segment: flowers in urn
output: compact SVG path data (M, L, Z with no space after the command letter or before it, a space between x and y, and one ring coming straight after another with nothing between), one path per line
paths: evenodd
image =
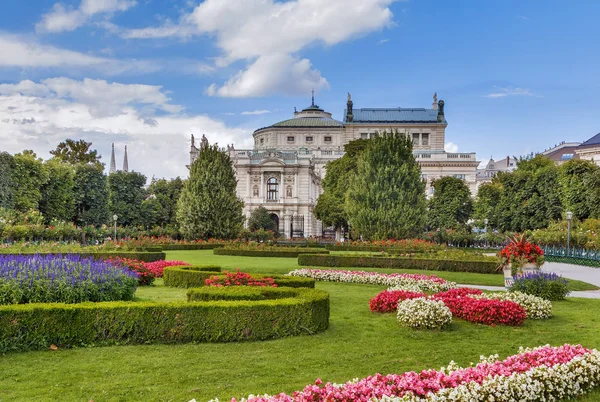
M544 262L544 251L537 245L531 242L527 241L525 234L516 234L512 236L509 236L510 243L497 253L501 260L501 268L505 269L510 267L512 276L522 272L523 268L530 264L535 265L535 267L539 269Z

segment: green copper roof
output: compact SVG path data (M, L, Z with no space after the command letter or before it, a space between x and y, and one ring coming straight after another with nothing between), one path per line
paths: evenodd
M343 123L334 119L329 118L315 117L301 117L299 118L294 118L278 122L270 126L257 129L255 132L258 131L270 128L279 127L313 127L317 128L322 127L343 127Z

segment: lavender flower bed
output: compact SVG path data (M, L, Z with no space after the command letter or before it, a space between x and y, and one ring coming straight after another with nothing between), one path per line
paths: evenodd
M88 301L94 302L124 300L132 300L138 283L137 274L129 270L116 267L108 262L95 260L91 257L51 255L0 255L0 304L46 303L51 302L76 303Z
M519 277L515 278L514 284L510 288L511 291L517 291L543 298L547 300L563 300L570 292L568 288L568 280L554 273L533 272L535 273L527 273Z

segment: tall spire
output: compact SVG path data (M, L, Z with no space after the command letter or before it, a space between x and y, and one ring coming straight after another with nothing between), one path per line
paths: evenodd
M127 146L125 146L125 151L124 155L123 168L122 170L125 172L128 172L128 163L127 150Z
M111 174L115 172L116 170L115 153L114 148L114 142L112 145L111 159L110 162L109 174Z

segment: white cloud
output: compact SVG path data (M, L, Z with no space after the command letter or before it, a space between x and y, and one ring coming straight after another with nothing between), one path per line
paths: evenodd
M382 39L378 41L377 42L378 45L382 45L390 41L388 40L390 39Z
M326 2L319 0L295 0L283 2L272 0L205 0L190 13L183 16L177 23L169 22L162 26L122 31L121 35L127 38L162 38L169 37L188 38L195 35L213 35L216 39L216 46L223 52L216 62L216 66L223 67L240 60L246 61L249 65L222 85L212 84L206 94L229 97L259 96L274 92L289 94L305 93L313 87L324 88L327 82L311 65L310 60L298 58L297 53L314 44L331 46L386 27L391 24L392 16L389 6L395 0L330 0ZM269 82L273 74L278 75L279 81L272 86ZM290 77L300 82L289 81ZM284 67L287 71L278 70Z
M13 153L32 148L42 157L49 158L48 152L66 138L83 138L89 141L104 155L103 162L108 163L111 142L128 146L130 167L149 176L168 177L188 175L185 165L189 159L189 134L206 134L210 142L218 142L222 145L233 143L240 148L253 146L249 130L228 127L222 122L204 115L188 115L176 110L176 106L169 104L169 98L160 87L134 84L130 85L93 80L76 81L65 78L55 78L37 83L30 81L0 85L0 141L3 150Z
M492 98L498 98L510 96L528 96L541 97L538 95L534 94L531 90L527 88L511 87L495 87L495 91L489 94L485 95L485 97Z
M135 71L137 73L150 72L162 68L157 62L139 60L119 60L95 56L69 50L41 44L30 38L0 34L0 67L43 68L78 68L93 69L109 75Z
M241 115L261 115L271 113L271 111L269 110L256 110L252 111L245 111L241 112Z
M444 147L445 151L450 153L454 153L458 152L458 145L451 142L447 143L446 143Z
M307 59L299 60L285 54L280 54L260 57L246 69L239 72L220 87L213 83L205 92L210 96L235 97L239 98L257 96L263 96L277 92L292 95L302 93L306 94L312 89L318 90L330 87L327 80L321 76L320 72L311 68L311 62Z
M56 33L75 30L90 21L96 14L111 14L118 11L124 11L132 7L136 4L136 0L82 0L77 9L69 8L60 3L55 3L51 12L43 15L41 21L36 24L36 31L42 33Z

